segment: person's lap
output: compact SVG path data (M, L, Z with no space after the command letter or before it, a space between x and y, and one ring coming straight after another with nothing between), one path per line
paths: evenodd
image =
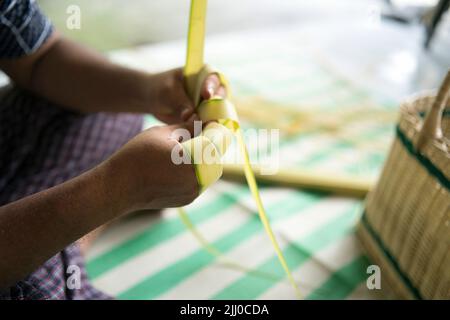
M49 188L77 176L95 166L112 154L142 129L142 116L129 114L111 114L101 113L82 115L65 109L20 89L9 86L0 89L0 206ZM74 244L52 258L43 266L10 290L9 294L0 293L0 298L73 298L77 299L106 297L94 289L86 282L79 291L69 292L66 287L67 267L75 262L81 269L84 282L86 275L78 246ZM63 229L55 232L64 232Z

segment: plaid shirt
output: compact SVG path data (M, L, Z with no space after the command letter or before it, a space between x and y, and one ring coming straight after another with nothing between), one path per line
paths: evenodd
M59 184L80 174L101 162L140 131L142 127L142 118L135 115L116 115L100 113L83 116L56 106L49 102L19 89L9 86L0 89L0 206ZM48 260L39 268L10 288L0 289L0 299L106 299L110 297L91 286L87 279L83 258L77 244L72 244ZM53 29L48 19L44 17L33 0L1 0L0 5L0 58L14 58L34 53L49 37Z

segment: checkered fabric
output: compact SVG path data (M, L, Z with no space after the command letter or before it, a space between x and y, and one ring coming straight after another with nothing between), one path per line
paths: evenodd
M64 109L16 88L9 87L1 89L0 98L0 206L59 184L80 174L101 162L140 131L142 127L142 120L140 116L123 114L124 115L103 114L81 115ZM42 266L14 286L0 293L0 299L105 299L109 297L92 287L87 280L83 259L77 245L73 244L50 259ZM81 273L81 285L79 289L70 290L66 283L71 274L69 266L76 266Z
M15 58L29 54L37 50L48 38L51 34L53 29L51 22L43 15L34 0L2 0L0 4L0 58Z
M98 164L141 130L142 122L140 117L133 115L118 115L96 114L85 116L74 113L13 87L4 87L0 93L0 206L54 186L76 176ZM0 299L105 299L109 297L91 286L87 280L83 259L75 243L54 256L30 275L10 288L0 291ZM33 53L49 38L53 29L49 20L42 14L34 0L2 0L0 4L0 58L16 58ZM65 285L72 272L71 266L76 266L81 280L80 287Z

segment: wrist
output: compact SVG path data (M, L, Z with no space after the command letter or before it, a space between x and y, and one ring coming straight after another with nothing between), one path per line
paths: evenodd
M150 200L148 195L155 195L149 189L149 172L153 167L146 164L153 162L147 150L151 150L151 146L145 143L133 143L133 140L124 146L115 154L97 167L106 197L111 202L111 206L118 216L137 211L147 208L146 205ZM138 155L148 154L146 158Z
M127 181L129 177L118 169L114 162L108 159L92 170L92 179L95 181L94 184L102 196L105 209L111 215L111 219L116 218L132 211L132 201L129 197L130 193L129 189L131 185L131 181Z
M135 86L134 104L137 106L137 111L140 113L152 113L151 107L152 105L152 101L155 101L156 98L155 93L156 89L154 87L152 79L153 79L153 74L148 73L139 71L137 71L138 73L136 76L137 82Z

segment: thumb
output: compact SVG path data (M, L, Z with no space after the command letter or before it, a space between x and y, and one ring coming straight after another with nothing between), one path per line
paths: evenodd
M170 125L166 126L170 131L170 138L175 140L181 143L182 142L189 140L199 135L202 131L202 122L200 121L191 121L187 122Z
M202 85L201 94L202 98L207 100L211 98L215 95L216 95L221 85L220 82L219 77L215 74L210 74L205 80Z

